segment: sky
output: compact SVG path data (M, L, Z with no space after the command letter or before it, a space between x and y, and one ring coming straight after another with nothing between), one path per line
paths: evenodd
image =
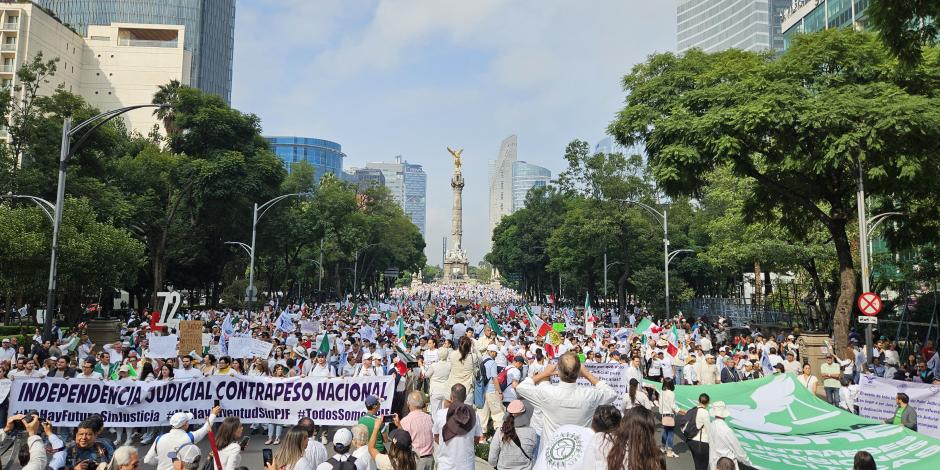
M426 252L429 264L440 265L442 237L450 235L452 159L445 147L461 148L465 183L463 202L464 246L473 265L482 260L489 246L487 163L496 159L501 140L512 134L518 135L518 159L549 168L554 177L565 168L564 147L575 138L594 144L605 137L606 127L624 103L621 78L653 52L675 51L675 1L667 0L241 0L237 3L232 104L240 110L261 116L264 135L290 135L321 138L340 143L346 156L343 168L362 167L368 162L392 161L396 155L424 167L427 177L427 203Z

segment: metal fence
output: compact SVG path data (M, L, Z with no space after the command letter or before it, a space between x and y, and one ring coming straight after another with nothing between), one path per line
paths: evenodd
M698 298L682 304L683 312L697 317L703 315L713 319L723 317L730 321L732 326L743 326L749 324L755 324L774 325L792 327L795 321L799 322L801 315L774 309L764 306L755 306L744 300L723 298Z

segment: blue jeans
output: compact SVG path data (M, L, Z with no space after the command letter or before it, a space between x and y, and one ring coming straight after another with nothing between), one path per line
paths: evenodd
M276 440L280 440L283 432L284 426L276 424L267 424L267 436L272 439Z
M839 387L824 387L826 395L827 402L836 407L838 407L840 402L839 393Z
M663 426L663 430L662 434L661 439L662 444L668 449L672 449L673 445L673 439L675 426Z

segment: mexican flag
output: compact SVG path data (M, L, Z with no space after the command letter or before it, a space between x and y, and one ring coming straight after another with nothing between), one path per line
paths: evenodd
M402 348L403 350L407 350L406 331L404 322L403 317L400 316L398 319L398 323L397 342L398 346Z
M552 305L556 304L555 303L555 296L553 293L551 294L546 295L546 300L547 304Z
M648 318L644 317L636 326L634 329L634 333L637 335L648 335L652 333L650 330L654 328L658 328L659 327Z
M677 328L673 325L667 337L668 344L667 351L671 356L675 357L678 353L678 346L679 342Z
M503 332L501 328L493 316L491 312L487 312L486 315L487 320L490 327L497 336L503 336Z
M529 326L534 333L536 337L543 337L549 333L552 329L550 325L545 322L540 318L532 313L528 305L525 305L525 312L528 319Z

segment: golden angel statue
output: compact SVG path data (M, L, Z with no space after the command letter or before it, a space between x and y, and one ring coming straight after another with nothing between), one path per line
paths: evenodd
M456 151L447 146L447 149L454 159L454 163L456 171L460 171L461 165L461 155L464 150L465 149L461 149Z

